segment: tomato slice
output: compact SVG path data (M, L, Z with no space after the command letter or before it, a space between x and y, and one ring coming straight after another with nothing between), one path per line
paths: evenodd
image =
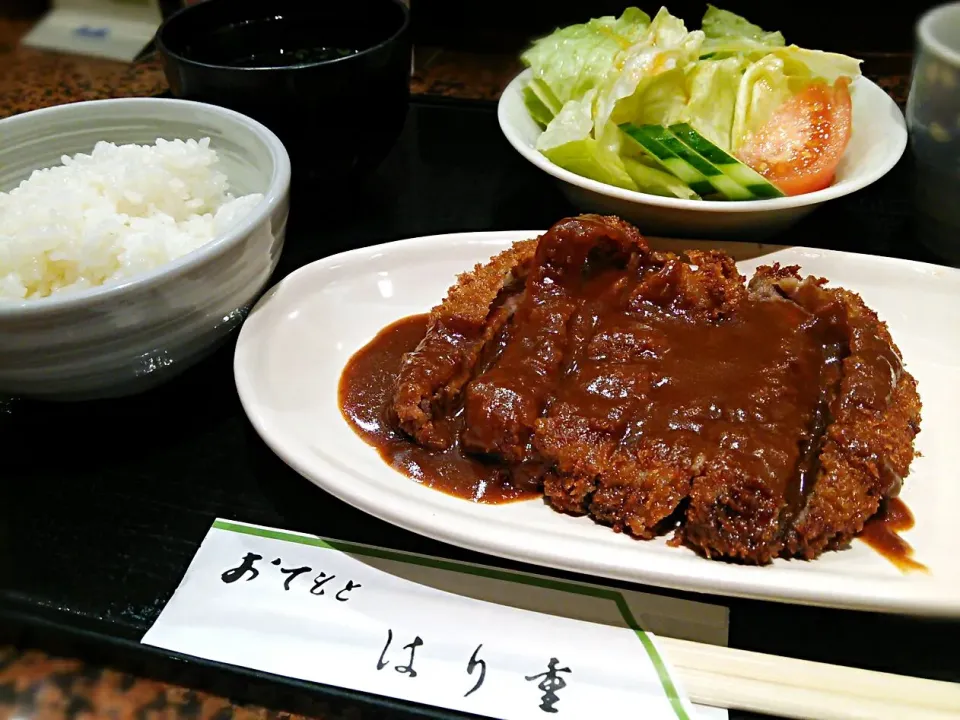
M762 175L787 195L798 195L826 188L833 182L837 168L845 151L851 135L851 100L849 90L849 77L838 78L833 87L823 82L812 83L778 107L765 125L747 139L737 154L739 159Z

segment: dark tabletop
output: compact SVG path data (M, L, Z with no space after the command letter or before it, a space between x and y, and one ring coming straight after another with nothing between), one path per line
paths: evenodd
M188 662L137 644L178 583L212 520L221 517L443 556L513 567L521 566L453 548L389 526L346 506L302 479L268 451L246 421L232 382L233 340L202 364L156 392L120 401L56 406L15 400L0 403L0 445L5 457L3 498L0 509L0 629L0 683L0 717L279 717L290 711L322 719L420 716L427 711L209 663ZM295 179L287 244L274 282L301 265L343 250L411 236L455 231L542 228L572 211L550 180L519 157L499 134L492 101L516 68L511 58L431 49L418 52L418 90L401 140L379 171L363 186L335 197ZM956 657L960 626L956 623L703 597L731 608L731 645L739 648L959 682L960 664ZM799 224L778 242L937 261L917 240L910 197L912 164L908 155L888 176L856 195L829 203ZM874 54L863 69L902 102L907 88L909 56ZM113 73L131 73L115 64ZM31 108L21 104L6 113Z

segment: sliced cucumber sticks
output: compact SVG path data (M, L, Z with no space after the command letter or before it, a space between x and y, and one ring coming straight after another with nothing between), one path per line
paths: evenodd
M707 180L712 171L707 162L700 167L688 162L664 144L665 134L669 136L669 132L660 126L651 125L637 126L628 123L620 126L623 131L637 142L645 152L657 162L664 169L686 184L698 195L703 196L715 194L718 190Z
M785 194L754 170L702 136L687 123L671 125L669 130L685 144L721 170L725 174L747 190L756 198L766 198L781 197Z
M635 126L629 122L619 126L622 131L636 142L644 151L667 171L689 185L692 190L701 196L717 195L728 200L750 200L783 196L782 192L749 167L734 158L699 134L688 124L678 124L668 128L656 125Z

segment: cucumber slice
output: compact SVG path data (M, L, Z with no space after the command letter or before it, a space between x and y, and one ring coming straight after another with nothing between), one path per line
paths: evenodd
M697 191L701 195L719 195L728 200L748 200L756 198L753 194L730 178L710 162L684 143L666 128L658 125L645 125L639 127L631 126L636 131L632 136L652 154L665 153L680 161L671 163L668 169L676 173L675 168L687 167L686 173L695 172L699 178L709 186L709 190Z
M685 143L668 129L661 126L649 126L655 129L655 137L661 144L701 172L718 193L728 200L749 200L757 198L748 189L741 185L724 173L722 169L718 167L696 150Z
M669 130L686 145L719 169L729 178L748 191L756 198L768 198L783 197L784 193L758 173L748 166L730 155L698 133L688 123L681 123L670 126Z
M704 174L695 167L691 165L663 145L657 138L663 128L659 126L636 126L630 123L626 123L619 126L624 133L638 144L646 153L662 167L681 181L687 184L693 192L700 196L713 194L717 191Z

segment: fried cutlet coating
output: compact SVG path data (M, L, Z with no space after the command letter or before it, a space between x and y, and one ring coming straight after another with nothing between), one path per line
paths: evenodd
M883 498L895 495L912 462L921 406L915 383L885 325L855 292L827 287L824 279L800 277L799 267L761 266L747 284L732 258L720 251L691 251L678 255L650 251L638 230L618 219L592 215L563 220L540 238L520 243L460 277L443 302L432 310L427 336L403 363L392 408L401 427L425 448L446 449L457 439L447 416L463 407L461 449L511 466L536 464L546 500L557 510L590 517L636 537L650 538L678 524L676 539L708 556L764 565L775 557L812 557L847 543L877 511ZM678 416L657 419L669 429L650 432L661 377L657 365L677 339L669 317L706 330L747 316L760 300L791 308L773 333L756 336L760 349L777 347L767 359L753 363L746 342L713 362L732 357L725 387L737 387L741 361L754 374L727 408L683 394ZM603 265L595 260L619 253L620 273L609 288L579 294ZM695 344L688 339L676 379L696 379ZM812 480L796 499L783 479L794 468L805 468ZM715 412L728 412L724 434L704 442ZM799 367L814 368L817 374L797 375Z
M870 396L870 376L877 368L862 361L865 353L882 351L886 345L899 361L900 355L886 327L858 296L845 290L822 290L825 301L838 305L850 325L849 352L842 365L841 380L830 421L817 452L819 469L814 487L797 517L785 517L783 496L772 492L759 473L740 461L730 462L728 450L719 449L709 457L690 455L681 444L671 448L625 443L619 436L623 427L612 427L605 419L585 418L562 404L538 423L537 448L550 467L544 478L544 495L557 510L586 515L640 538L652 538L685 502L680 535L684 542L710 557L724 557L761 565L778 556L814 557L825 550L838 547L862 530L864 522L877 511L881 498L890 492L890 485L907 474L913 455L913 439L919 428L920 405L915 380L896 363L899 379L890 400ZM712 320L731 314L749 294L731 259L722 254L690 255L687 262L675 256L661 256L662 267L639 284L637 302L659 302L673 311L694 312ZM756 297L788 298L802 283L797 267L758 268L748 292ZM629 361L623 350L607 343L602 354L608 360ZM771 384L771 402L789 390L789 374L782 374L780 390ZM776 424L751 430L762 446L762 432L778 433ZM633 337L627 346L642 354L646 348ZM604 336L599 332L593 343L603 346ZM809 278L806 282L819 288L823 281ZM784 463L795 463L797 458L785 457Z
M526 289L514 317L509 342L496 362L470 382L464 395L465 428L461 440L465 449L515 463L524 461L529 455L528 443L535 424L561 375L564 364L568 364L576 353L579 303L589 273L584 273L587 267L625 266L650 253L646 242L636 229L617 219L595 216L582 217L559 222L540 238L532 269L527 278Z
M797 267L760 267L750 284L751 292L794 299L801 304L819 304L820 313L832 303L845 330L847 347L842 358L836 391L829 408L828 424L817 446L816 480L798 515L782 519L766 488L754 475L706 476L695 480L684 523L679 532L684 541L710 557L727 557L762 565L776 557L800 557L810 560L826 550L840 548L863 529L865 522L878 511L882 498L896 495L914 456L913 442L920 427L921 406L915 379L902 366L902 357L886 326L858 295L843 289L827 289L823 278L800 278Z
M449 427L439 420L456 400L469 378L484 346L509 319L514 305L500 296L512 285L518 286L518 294L529 270L537 248L537 238L516 243L484 264L477 264L472 271L461 274L443 301L431 311L426 336L416 349L405 357L398 375L393 410L399 426L423 446L434 449L445 449L455 441ZM497 307L498 298L505 301Z
M845 306L853 329L849 356L844 359L840 396L833 410L833 421L826 433L820 459L821 470L804 514L799 518L785 539L785 553L811 559L825 550L841 547L862 530L866 521L876 513L883 497L897 495L915 454L913 444L920 429L921 404L915 378L900 366L890 367L890 372L898 377L891 396L874 397L868 387L876 383L869 375L875 371L863 359L877 351L872 340L877 337L888 346L898 362L903 359L885 324L854 292L837 289L832 290Z
M633 295L637 302L652 302L692 316L710 320L716 320L731 313L747 295L743 277L737 269L734 259L720 251L702 251L690 250L679 256L669 253L655 253L652 271Z
M584 403L556 401L546 417L538 422L534 446L551 469L544 478L544 494L556 509L575 514L589 514L599 521L639 537L651 538L689 493L692 480L699 470L697 460L685 453L684 448L624 440L630 426L647 410L642 402L649 392L652 378L644 363L669 351L667 340L655 330L633 322L632 317L644 304L655 305L667 311L683 313L688 319L714 320L732 312L747 292L732 260L721 253L690 252L685 258L667 253L656 253L624 304L623 312L593 330L585 355L572 377L567 377L567 387L587 392L601 383L615 400L593 406L595 414L583 415Z

